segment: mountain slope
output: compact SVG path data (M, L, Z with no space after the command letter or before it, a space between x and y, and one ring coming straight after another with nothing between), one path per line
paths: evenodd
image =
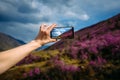
M60 41L53 45L46 49L57 49L64 48L68 46L69 46L76 41L82 41L89 40L94 38L98 38L98 37L102 36L107 33L111 33L115 34L116 30L119 30L120 28L120 14L117 15L111 18L98 23L93 25L80 30L76 32L75 33L75 38L73 39L66 40L68 39L64 40L66 39Z
M16 39L6 34L0 32L0 51L1 51L13 48L19 46L26 43L23 42L23 41Z

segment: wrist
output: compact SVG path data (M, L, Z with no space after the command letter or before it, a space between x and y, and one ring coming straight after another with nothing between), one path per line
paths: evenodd
M30 43L34 44L35 46L40 47L43 45L40 41L36 40L32 40Z

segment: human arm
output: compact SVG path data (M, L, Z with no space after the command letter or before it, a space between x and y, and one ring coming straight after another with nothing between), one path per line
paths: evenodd
M47 26L43 24L42 24L40 28L39 32L36 38L30 42L24 45L11 49L6 51L0 52L0 74L1 74L13 66L24 58L32 51L36 49L49 42L53 42L57 40L53 39L51 39L50 36L50 31L57 25L55 24L50 25L52 26Z

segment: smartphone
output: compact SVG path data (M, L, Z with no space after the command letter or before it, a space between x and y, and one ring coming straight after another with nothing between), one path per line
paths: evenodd
M74 27L57 27L53 28L53 29L50 34L51 36L51 38L58 39L73 39L74 37Z

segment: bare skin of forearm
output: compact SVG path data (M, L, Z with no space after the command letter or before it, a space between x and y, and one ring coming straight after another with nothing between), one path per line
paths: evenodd
M42 24L44 25L41 25L39 32L36 38L34 38L36 39L32 41L27 44L17 47L16 48L1 52L0 53L0 74L1 74L6 71L20 61L24 58L29 54L30 54L30 52L38 48L47 43L51 42L55 42L57 40L55 39L50 38L50 31L57 25L55 24L51 24L53 25L49 26Z
M17 63L25 57L32 51L38 48L39 47L41 47L41 44L38 43L34 40L32 41L27 44L20 46L16 48L5 51L0 53L1 58L0 59L0 74L4 72Z

